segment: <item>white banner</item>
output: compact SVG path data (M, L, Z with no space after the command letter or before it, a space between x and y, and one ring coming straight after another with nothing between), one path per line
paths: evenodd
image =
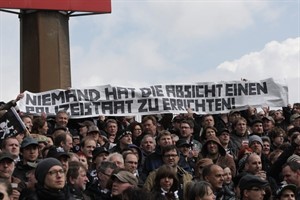
M20 100L18 105L21 111L30 114L36 114L44 112L48 115L53 115L62 109L67 110L72 118L91 117L102 115L118 116L131 115L139 115L163 113L185 113L187 108L192 109L195 113L202 114L209 114L226 113L232 110L240 110L245 109L249 106L259 107L264 106L276 107L287 106L288 102L288 87L284 84L276 83L272 78L256 82L252 81L211 82L206 82L194 84L162 85L155 85L144 87L123 87L108 85L78 89L73 88L69 90L54 90L38 93L25 92L24 98Z

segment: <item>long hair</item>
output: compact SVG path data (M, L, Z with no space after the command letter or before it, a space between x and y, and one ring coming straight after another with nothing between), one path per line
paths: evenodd
M179 182L178 178L177 177L175 169L172 167L167 165L163 165L157 170L156 177L155 177L153 190L160 191L161 189L160 180L167 177L173 179L173 184L171 188L170 187L170 191L174 192L174 191L178 190Z

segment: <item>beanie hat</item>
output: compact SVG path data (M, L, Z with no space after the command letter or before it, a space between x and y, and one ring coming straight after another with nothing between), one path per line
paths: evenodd
M35 171L35 175L36 179L38 182L38 184L44 185L44 181L47 174L51 167L55 166L57 165L62 167L62 165L60 161L55 158L46 158L39 163L38 164Z
M249 146L251 146L254 141L256 141L260 143L262 147L263 145L263 143L261 137L260 137L256 135L251 135L249 138Z

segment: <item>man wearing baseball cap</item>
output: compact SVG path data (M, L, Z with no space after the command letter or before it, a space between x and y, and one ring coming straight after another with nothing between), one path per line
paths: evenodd
M22 181L27 182L26 174L33 169L34 169L37 163L38 158L39 154L39 150L38 147L39 145L37 140L31 137L25 137L21 144L20 151L22 158L18 163L17 161L16 167L13 173L13 176L17 177L22 180Z
M118 144L109 151L114 152L122 152L122 150L128 148L128 145L131 144L132 144L132 132L128 130L124 129L117 133L117 138L116 136L117 143Z
M239 184L240 194L241 200L263 200L264 197L266 193L265 190L268 185L269 187L269 183L265 180L264 180L257 176L248 174L246 175L240 179Z
M111 191L112 197L117 197L121 195L122 195L123 191L124 191L129 188L133 188L137 187L138 183L138 179L131 173L130 172L125 170L122 170L117 173L112 175L113 184L112 185Z

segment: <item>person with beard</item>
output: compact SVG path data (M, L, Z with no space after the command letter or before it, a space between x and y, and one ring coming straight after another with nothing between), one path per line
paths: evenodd
M90 197L85 194L84 195L85 188L86 190L86 185L88 182L87 172L87 168L84 165L84 164L78 161L73 161L69 162L69 167L66 178L67 178L67 185L68 189L73 197L77 200L90 200Z
M233 177L235 176L236 172L236 166L233 158L231 155L227 154L225 150L221 144L218 138L214 136L209 137L203 146L200 155L199 153L199 158L210 158L213 162L214 163L220 166L228 166L230 169Z

